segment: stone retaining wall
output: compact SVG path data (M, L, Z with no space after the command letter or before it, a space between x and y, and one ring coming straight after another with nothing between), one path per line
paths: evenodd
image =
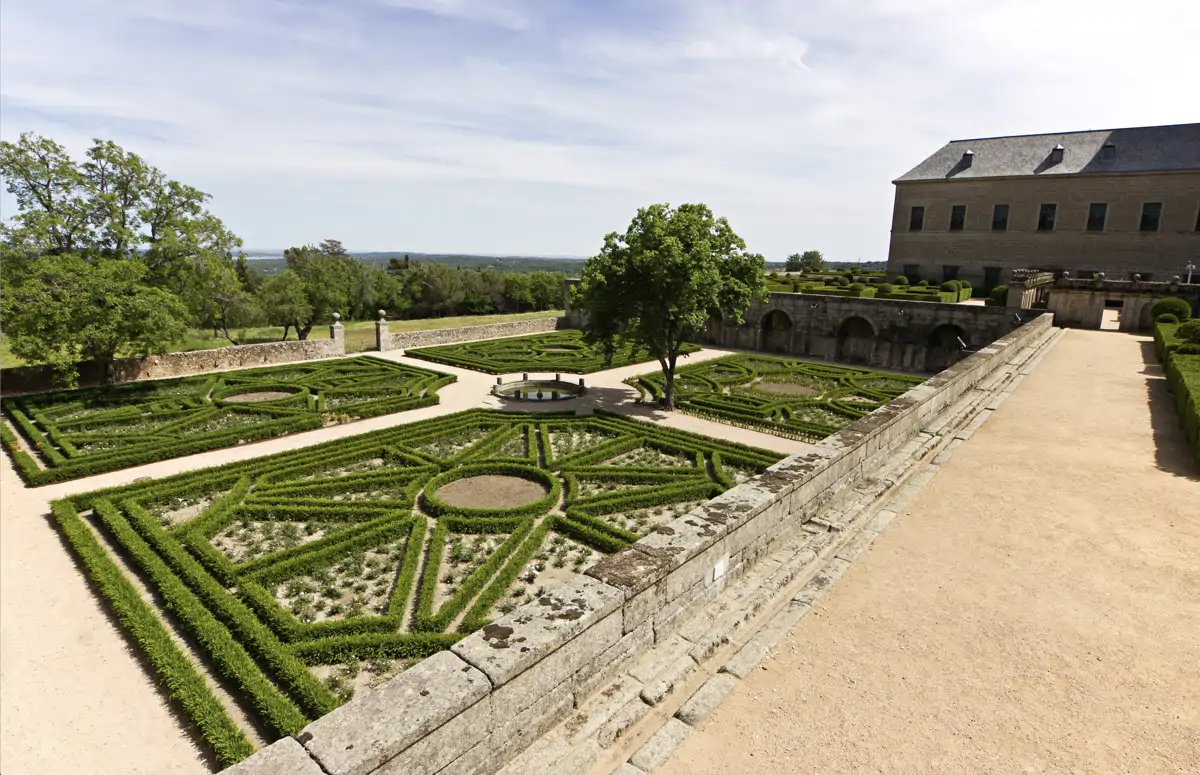
M387 349L398 350L496 338L543 333L564 328L565 317L496 323L462 327L398 333L390 333L390 345Z
M154 355L141 358L123 358L110 362L86 361L79 365L79 388L141 380L177 377L217 370L227 370L334 357L345 355L344 338L330 338L243 345L216 349ZM52 369L47 366L26 366L0 370L0 394L9 395L58 389L54 382Z
M773 544L809 521L836 493L853 486L886 457L904 445L944 410L1049 330L1053 319L1048 314L1034 319L820 443L771 467L765 474L732 489L551 590L542 597L463 639L450 650L429 658L374 691L362 695L307 726L297 738L281 740L231 770L238 775L283 775L314 764L330 775L402 773L414 775L467 775L495 772L642 651L669 636L691 609L711 599L770 550Z

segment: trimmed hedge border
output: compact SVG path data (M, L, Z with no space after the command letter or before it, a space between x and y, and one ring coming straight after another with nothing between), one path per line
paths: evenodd
M1169 324L1159 323L1154 326L1154 338L1156 351L1163 364L1168 386L1175 399L1175 407L1184 431L1185 439L1195 461L1200 467L1200 354L1189 354L1178 351L1187 344L1175 335L1182 324Z
M295 734L343 701L311 671L313 666L342 664L349 660L413 660L449 647L465 634L485 625L554 531L600 553L613 553L639 538L650 527L630 516L643 509L703 501L733 485L728 466L760 473L782 456L755 448L650 425L600 410L588 418L566 413L518 413L472 410L287 452L69 497L53 503L56 522L84 567L181 708L224 765L250 754L250 744L156 617L168 616L185 632L212 673L270 738ZM370 609L336 618L290 610L281 591L291 581L316 578L344 562L382 548L391 587L377 590ZM434 504L439 485L480 473L532 477L550 486L543 499L511 509L467 509L443 504L414 513L416 504ZM439 605L434 606L448 535L491 533L503 539ZM254 524L282 522L324 526L313 538L226 556L213 542L218 534L261 544L264 533L243 531ZM80 515L92 510L102 537L143 576L165 613L142 602ZM609 461L639 447L653 452L636 465L614 465ZM319 582L348 594L354 578L342 574ZM199 513L175 524L179 510L200 504ZM564 444L550 440L557 433L572 434ZM509 455L525 451L525 458L498 457L504 447ZM570 454L554 457L554 446ZM654 452L676 458L664 462Z
M4 440L21 477L34 487L319 428L330 420L362 419L438 404L437 389L456 380L453 376L366 356L234 371L213 375L130 383L115 386L4 398L0 410L37 452L41 463ZM224 398L253 392L288 392L289 396L251 404L227 403ZM225 419L236 423L231 427L194 430ZM246 423L237 423L243 417L256 418ZM100 445L94 452L86 447Z

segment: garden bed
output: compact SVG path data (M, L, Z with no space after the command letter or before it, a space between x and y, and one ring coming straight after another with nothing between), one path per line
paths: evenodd
M816 441L830 435L922 382L921 378L861 369L746 353L679 368L676 373L676 404L679 409L719 421L787 437ZM662 398L665 383L661 371L629 379L628 383L638 388L643 402Z
M214 674L268 739L292 735L360 690L401 671L414 660L438 651L557 583L780 460L777 454L599 412L592 417L473 410L299 450L67 498L52 505L56 523L126 627L184 714L225 765L247 755L234 721L217 713L200 673ZM127 558L207 663L199 671L152 626L164 611L127 603L129 581L96 541L101 539ZM527 489L518 498L486 485L492 478L517 479ZM85 530L82 516L90 512L101 532ZM454 485L461 483L469 502L454 497Z
M210 375L41 394L3 399L3 413L36 453L29 454L8 438L13 433L5 427L5 444L24 480L33 485L47 484L322 427L326 425L437 404L437 389L455 380L449 375L369 357L360 357L218 373Z
M652 356L646 351L636 352L628 347L616 350L607 361L601 347L584 344L582 332L574 330L564 330L544 334L469 342L432 347L408 349L404 354L425 360L493 374L524 373L532 372L585 374L652 360ZM695 345L684 345L679 352L688 353L701 349Z

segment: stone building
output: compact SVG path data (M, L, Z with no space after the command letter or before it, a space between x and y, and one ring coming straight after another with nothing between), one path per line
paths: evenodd
M1168 281L1177 275L1186 277L1189 262L1196 266L1192 282L1200 282L1200 123L1179 125L973 139L952 141L897 179L889 255L889 272L939 282L950 279L967 279L977 286L990 287L1006 282L1012 269L1035 268L1085 278L1102 271L1110 278Z

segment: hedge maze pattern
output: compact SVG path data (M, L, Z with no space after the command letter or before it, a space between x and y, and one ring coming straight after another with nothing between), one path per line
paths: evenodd
M606 362L602 348L595 346L585 345L581 331L564 330L551 333L406 350L406 355L435 362L493 374L525 372L555 372L584 374L644 362L653 358L644 351L636 353L628 347L615 350L611 362ZM701 348L695 345L683 345L681 353L695 352Z
M6 429L4 441L25 481L36 486L321 427L325 425L438 404L437 389L456 380L453 376L364 356L354 358L218 373L210 375L4 399L3 411L39 458L23 452L16 438Z
M825 438L923 382L921 378L842 366L749 354L731 356L681 368L676 371L676 404L678 408L712 419L779 435L813 441ZM661 372L629 379L628 383L638 388L643 401L662 399L665 383Z
M53 503L55 519L81 563L173 698L225 765L248 755L251 746L205 685L203 671L215 678L268 740L292 734L346 700L354 689L384 680L416 660L440 650L575 572L776 462L780 455L599 412L591 417L473 410L290 452L77 496ZM157 617L109 557L101 542L109 544L149 584L176 627L194 643L206 664L193 664L175 648ZM454 482L480 476L513 477L534 491L523 503L494 505L486 487L459 487L477 500L464 504L444 495Z

